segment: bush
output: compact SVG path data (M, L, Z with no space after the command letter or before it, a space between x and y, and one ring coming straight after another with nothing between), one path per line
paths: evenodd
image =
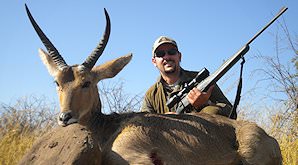
M7 165L11 164L15 164L22 158L26 151L26 150L30 148L35 140L46 132L50 129L54 127L56 122L55 117L55 108L48 108L54 106L46 104L46 98L38 98L30 96L18 100L15 105L11 106L9 105L1 104L0 111L0 149L0 164Z
M296 165L298 164L298 122L297 111L294 111L294 112L286 114L278 114L272 117L272 123L269 128L270 132L269 132L272 136L276 138L279 143L281 150L283 158L283 163L287 165L287 164Z

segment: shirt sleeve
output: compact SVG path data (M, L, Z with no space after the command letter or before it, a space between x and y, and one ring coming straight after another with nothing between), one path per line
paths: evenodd
M140 110L141 112L145 112L156 113L153 108L153 107L146 96L145 96L143 100L142 105Z

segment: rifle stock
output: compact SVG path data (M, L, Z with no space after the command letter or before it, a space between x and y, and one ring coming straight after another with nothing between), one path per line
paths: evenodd
M249 48L249 46L247 45L245 45L236 53L227 61L217 70L212 74L202 81L196 86L200 91L204 91L208 89L211 85L215 84L226 72L242 57L248 52ZM179 114L184 112L185 108L190 104L187 99L185 95L181 101L182 102L179 102L176 112L177 113Z
M207 90L210 86L216 83L224 74L240 60L249 50L249 44L251 43L266 29L280 16L288 9L287 7L283 7L277 15L264 27L257 33L236 53L226 61L223 64L223 65L212 74L198 84L196 87L197 88L201 91ZM187 93L183 94L185 95L179 97L179 99L174 99L170 98L166 105L170 108L171 108L176 104L178 103L178 106L175 112L179 114L184 112L185 110L190 104L187 99Z

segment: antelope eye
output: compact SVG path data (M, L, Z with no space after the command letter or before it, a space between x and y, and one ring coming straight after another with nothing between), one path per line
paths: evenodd
M85 82L82 86L82 88L88 88L90 86L91 82L89 81Z

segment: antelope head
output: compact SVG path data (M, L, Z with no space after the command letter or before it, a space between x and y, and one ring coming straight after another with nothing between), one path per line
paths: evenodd
M100 80L113 77L121 71L126 64L131 60L132 54L112 60L102 65L94 66L96 62L103 52L109 38L110 32L110 20L107 12L105 9L106 25L104 34L98 45L82 64L70 66L66 63L58 51L46 36L33 18L27 6L25 6L27 14L34 28L47 50L47 52L39 48L39 53L40 57L47 68L50 75L54 77L55 82L57 86L57 91L59 99L60 108L60 112L58 116L58 124L62 126L66 126L73 123L79 123L85 126L92 116L92 112L101 110L101 104L98 91L97 84Z

